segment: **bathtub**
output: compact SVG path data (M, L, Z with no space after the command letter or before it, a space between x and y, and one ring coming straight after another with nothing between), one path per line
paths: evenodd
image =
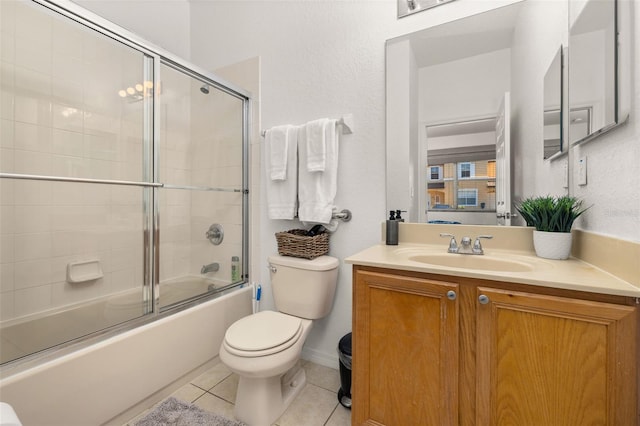
M69 342L114 326L144 317L147 305L143 300L142 288L128 290L115 294L58 309L8 321L0 325L0 363L4 363L37 353L65 342ZM236 290L237 287L228 288L229 282L192 275L186 275L161 282L159 288L159 309L171 308L181 303L191 301L206 295L215 298Z
M186 382L204 367L215 362L225 331L233 322L251 313L252 287L230 289L221 295L192 307L90 345L19 371L6 370L0 371L0 399L12 405L24 425L98 425L108 423L121 424L127 420L126 413L140 410L137 406L173 389ZM210 284L203 281L199 283L176 281L166 288L168 293L202 289L198 285ZM126 309L128 304L122 303L120 308Z

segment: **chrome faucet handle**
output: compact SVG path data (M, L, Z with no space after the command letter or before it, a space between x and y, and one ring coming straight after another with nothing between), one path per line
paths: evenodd
M451 239L449 243L448 252L451 253L457 253L458 251L458 246L454 235L447 233L440 233L440 237L450 237Z
M479 235L481 236L477 236L475 240L473 245L473 249L472 249L474 254L484 254L480 239L491 239L494 237L491 235Z

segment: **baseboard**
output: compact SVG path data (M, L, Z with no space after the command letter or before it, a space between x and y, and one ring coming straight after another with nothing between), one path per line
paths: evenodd
M301 358L308 361L327 367L337 369L339 368L339 359L337 353L331 355L314 349L304 347L302 351Z

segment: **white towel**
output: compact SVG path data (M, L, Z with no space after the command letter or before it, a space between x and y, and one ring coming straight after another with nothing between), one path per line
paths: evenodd
M267 208L269 219L294 219L296 214L297 188L298 184L297 169L297 137L298 127L290 126L286 126L287 156L285 163L286 167L284 172L285 180L272 180L271 153L265 137L265 168L267 173L266 186ZM271 132L268 131L266 137Z
M298 213L300 221L307 222L315 222L325 224L329 224L331 220L334 199L337 191L338 151L339 145L336 124L337 120L329 120L329 125L333 134L325 138L325 168L323 172L310 172L307 167L299 166L299 181L298 196L299 206ZM299 128L298 137L298 144L299 156L301 165L307 164L308 152L308 146L307 141L309 126L308 124Z
M306 124L307 132L306 140L307 154L306 164L308 172L322 172L325 170L326 158L326 144L332 142L326 140L329 138L335 133L331 131L331 124L336 122L333 120L325 119L314 120Z
M287 179L287 170L288 148L289 145L295 143L296 141L289 142L288 137L288 131L293 126L287 125L275 127L267 131L265 137L265 147L269 161L267 164L269 172L269 176L271 180L278 181Z

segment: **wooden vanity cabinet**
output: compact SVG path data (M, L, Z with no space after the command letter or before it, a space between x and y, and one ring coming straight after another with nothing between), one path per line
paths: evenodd
M354 266L354 287L352 425L418 426L471 425L529 425L533 426L598 425L620 426L638 425L638 314L632 298L590 294L492 281Z

